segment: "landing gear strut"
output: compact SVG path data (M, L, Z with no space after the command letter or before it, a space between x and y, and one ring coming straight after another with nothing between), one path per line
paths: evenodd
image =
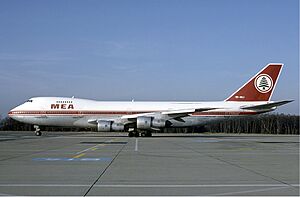
M131 131L128 133L128 137L139 137L139 132L135 131Z
M133 137L134 136L134 132L132 131L131 131L128 133L128 137Z
M34 125L35 131L35 135L37 136L41 136L42 134L38 125Z
M142 131L140 136L139 133L139 132L135 130L133 131L129 131L128 136L129 137L140 137L138 136L145 137L151 137L152 135L151 131Z
M151 131L144 131L141 133L141 137L151 137L152 135Z

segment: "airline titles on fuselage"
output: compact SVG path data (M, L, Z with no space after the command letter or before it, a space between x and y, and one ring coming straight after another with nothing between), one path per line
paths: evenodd
M74 109L74 106L72 101L56 101L56 104L51 104L51 109Z

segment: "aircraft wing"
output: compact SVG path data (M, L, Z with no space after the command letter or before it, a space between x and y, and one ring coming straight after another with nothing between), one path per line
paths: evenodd
M242 109L253 110L262 110L271 109L271 108L280 106L288 103L294 101L292 100L284 100L282 101L278 101L270 103L257 105L245 106L241 107Z
M173 110L161 112L162 115L166 115L171 117L174 118L184 117L187 116L192 113L199 112L207 111L212 110L217 108L195 108L193 109L189 109Z
M167 120L173 119L177 119L180 120L180 118L188 116L193 113L198 112L207 111L212 110L217 108L193 108L191 109L180 109L176 110L160 111L145 113L134 114L126 115L120 117L114 118L101 119L101 120L112 121L121 122L125 123L124 122L130 123L131 122L135 122L138 117L146 117L163 118ZM87 121L92 124L96 124L98 123L98 119L91 119Z
M120 118L125 119L134 119L138 117L144 116L149 117L162 117L160 116L168 117L169 119L185 117L186 116L190 116L188 115L197 112L207 111L212 110L217 108L194 108L192 109L185 109L173 110L163 111L147 113L135 114L129 115L125 115Z

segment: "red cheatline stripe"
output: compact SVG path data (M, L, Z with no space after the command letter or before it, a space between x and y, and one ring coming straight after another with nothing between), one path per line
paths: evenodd
M49 115L70 115L92 115L113 114L121 115L134 114L145 113L154 112L152 111L80 111L62 110L58 111L58 110L56 111L12 111L7 114L12 115L34 115L38 114Z
M71 115L127 115L145 113L149 113L154 111L77 111L65 110L63 111L12 111L8 113L11 116L24 116L45 115L66 116ZM220 112L214 111L216 112L197 112L190 114L193 116L227 116L248 115L252 115L257 114L257 112L253 112L235 111L226 111L228 112L222 111L223 112L219 111Z

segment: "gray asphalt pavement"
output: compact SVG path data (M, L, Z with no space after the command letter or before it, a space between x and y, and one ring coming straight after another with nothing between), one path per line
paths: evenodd
M77 195L81 196L98 195L237 195L299 195L299 136L236 135L204 134L157 134L150 138L128 138L126 133L45 133L40 137L34 136L33 132L0 132L0 195Z

